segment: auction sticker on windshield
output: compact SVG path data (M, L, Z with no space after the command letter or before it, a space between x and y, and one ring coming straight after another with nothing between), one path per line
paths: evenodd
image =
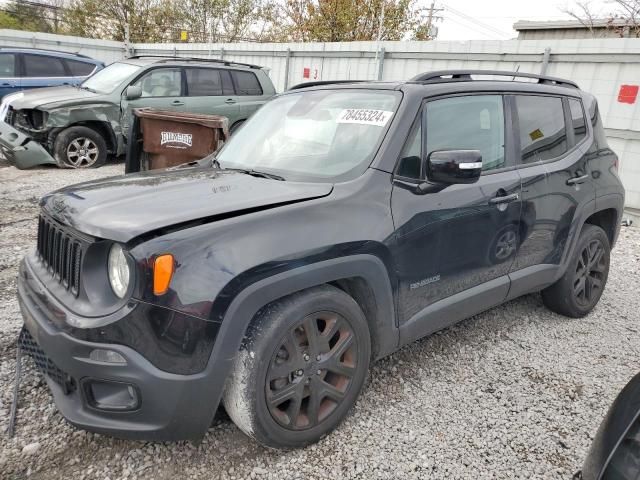
M367 109L344 109L339 115L337 119L337 123L351 123L371 125L381 126L385 126L386 124L392 116L394 112L381 110Z

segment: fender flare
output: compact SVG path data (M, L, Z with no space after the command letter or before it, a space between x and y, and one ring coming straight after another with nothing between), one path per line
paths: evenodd
M590 200L580 209L579 214L575 216L570 228L568 241L561 258L558 270L555 275L554 282L564 275L569 263L573 258L581 232L588 218L596 212L596 203L595 198Z
M619 230L619 226L624 202L624 197L619 194L610 194L601 197L597 197L591 200L581 209L579 220L572 224L570 232L570 240L560 263L560 267L555 277L554 281L558 280L565 272L571 259L573 258L580 234L586 223L587 219L598 212L612 208L617 211L616 227L614 239L611 246L613 248Z
M380 341L380 349L383 354L389 354L397 348L399 339L399 332L396 326L394 298L388 271L382 260L371 254L357 254L344 257L336 258L302 266L267 278L250 285L240 292L231 303L225 314L204 374L210 379L208 400L212 400L212 406L217 407L221 399L225 383L248 326L258 310L268 303L295 292L325 283L351 277L362 277L370 284L375 296L377 315L375 320L369 322L373 341ZM212 408L210 418L203 423L203 428L208 428L217 408Z
M617 193L613 193L601 196L596 198L596 213L604 210L613 209L615 210L617 214L614 223L614 232L613 239L611 243L611 249L615 246L620 229L624 208L624 204L625 198L623 194Z

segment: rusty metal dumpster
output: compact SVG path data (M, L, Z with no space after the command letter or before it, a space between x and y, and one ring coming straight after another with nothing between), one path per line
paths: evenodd
M148 108L133 109L133 117L128 137L127 153L125 165L125 173L165 168L200 159L216 151L229 138L228 119L222 116L159 110Z

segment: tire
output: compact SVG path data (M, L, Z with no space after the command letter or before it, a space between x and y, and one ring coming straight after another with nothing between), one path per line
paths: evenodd
M610 257L610 244L607 235L600 227L588 224L583 227L577 244L575 256L570 262L564 275L555 283L542 291L542 298L546 307L555 312L573 318L581 318L588 314L597 304L605 287L608 276Z
M59 166L65 168L96 168L101 166L106 162L107 154L107 143L101 134L90 128L82 126L74 126L66 129L59 133L54 142L54 157Z
M370 334L363 312L352 298L333 286L323 285L293 294L263 307L253 320L237 355L223 395L223 404L230 417L243 432L265 446L272 448L297 448L313 443L334 429L344 419L355 402L367 376L371 352Z
M229 130L229 135L231 136L236 133L239 128L243 125L244 121L245 120L239 120L232 125Z

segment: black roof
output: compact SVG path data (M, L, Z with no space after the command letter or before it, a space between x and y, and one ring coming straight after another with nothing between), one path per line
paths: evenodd
M454 83L464 82L467 86L472 85L477 85L482 81L482 85L503 86L508 83L520 91L520 87L527 90L545 87L559 87L579 89L578 85L572 81L555 77L512 71L482 70L443 70L439 71L427 72L415 76L409 80L392 82L359 80L340 80L318 81L296 84L288 90L296 90L306 88L366 88L387 89L397 89L405 85L432 85L439 84L444 85ZM502 79L492 78L476 78L479 77L502 77Z

